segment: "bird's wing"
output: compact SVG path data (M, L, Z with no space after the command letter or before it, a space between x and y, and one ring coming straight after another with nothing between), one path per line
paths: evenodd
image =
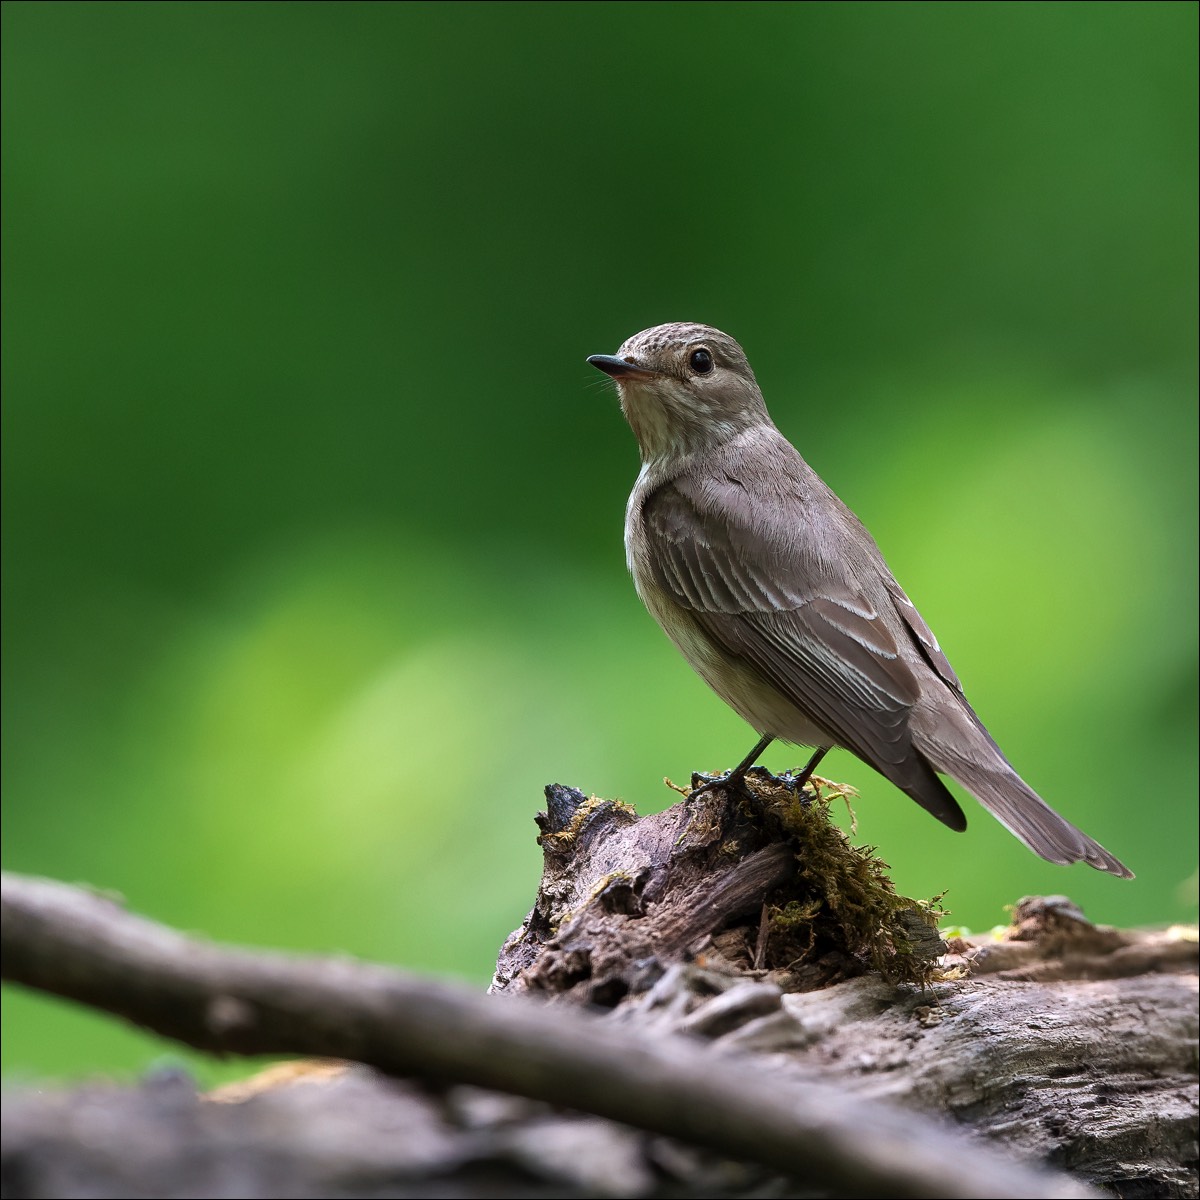
M727 476L698 483L685 477L659 487L642 506L644 529L657 582L727 652L746 662L820 728L889 778L954 829L966 826L960 808L913 746L908 725L910 711L920 697L920 684L898 643L888 620L846 567L821 556L834 531L809 530L800 500L774 494L757 505L744 480Z
M889 575L885 575L885 585L897 613L903 622L913 642L921 655L946 684L962 699L964 694L961 683L935 637L916 608L898 583Z

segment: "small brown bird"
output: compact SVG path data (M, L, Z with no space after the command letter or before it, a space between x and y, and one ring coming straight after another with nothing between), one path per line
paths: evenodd
M730 778L740 778L774 738L817 748L799 780L805 780L831 746L849 749L953 830L965 830L966 816L937 773L954 777L1035 853L1054 863L1082 862L1120 877L1133 878L1121 862L1051 809L1016 773L976 715L939 644L894 578L869 533L774 426L744 351L731 337L704 324L672 323L645 330L626 341L615 356L595 355L587 361L616 381L623 411L639 442L643 466L628 503L625 530L628 563L640 598L702 679L763 736Z

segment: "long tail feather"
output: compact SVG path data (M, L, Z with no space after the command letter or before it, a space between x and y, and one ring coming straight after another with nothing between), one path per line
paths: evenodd
M1048 806L1002 758L994 764L980 765L959 754L943 755L938 766L964 786L1007 828L1033 851L1050 862L1066 864L1082 861L1095 868L1122 878L1134 878L1133 873L1113 855Z

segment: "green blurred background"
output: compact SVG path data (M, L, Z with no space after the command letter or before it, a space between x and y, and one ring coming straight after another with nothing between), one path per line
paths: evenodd
M947 890L954 921L986 929L1024 893L1069 892L1096 919L1136 924L1194 918L1196 877L1195 30L1193 4L8 4L4 6L5 865L121 891L135 910L223 940L354 954L486 983L500 942L529 908L540 870L533 817L551 780L655 809L672 801L660 779L734 765L754 737L694 676L639 605L623 565L622 512L638 459L609 387L584 361L651 323L687 319L718 324L743 341L780 427L869 526L944 645L991 730L1035 787L1138 871L1134 884L1041 863L969 800L970 832L952 835L848 754L827 760L828 774L859 786L859 839L877 845L910 895ZM167 1048L105 1020L8 990L3 1062L10 1077L139 1071ZM768 765L795 766L803 754L775 746Z

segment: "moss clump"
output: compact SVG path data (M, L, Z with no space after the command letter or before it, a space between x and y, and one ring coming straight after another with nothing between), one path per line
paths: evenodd
M792 971L798 964L839 952L884 976L889 982L926 985L936 977L937 959L945 951L937 932L938 921L945 915L940 896L922 902L898 894L888 874L889 867L871 847L855 846L831 818L830 807L837 801L849 802L854 790L816 777L799 792L786 776L780 778L758 770L748 773L745 782L749 800L769 824L793 846L798 873L786 890L789 895L768 906L767 965Z
M596 822L605 820L616 823L631 823L638 819L636 811L631 805L619 800L602 799L593 795L585 798L574 810L566 827L556 831L544 829L537 839L539 845L546 849L568 852L584 830Z

